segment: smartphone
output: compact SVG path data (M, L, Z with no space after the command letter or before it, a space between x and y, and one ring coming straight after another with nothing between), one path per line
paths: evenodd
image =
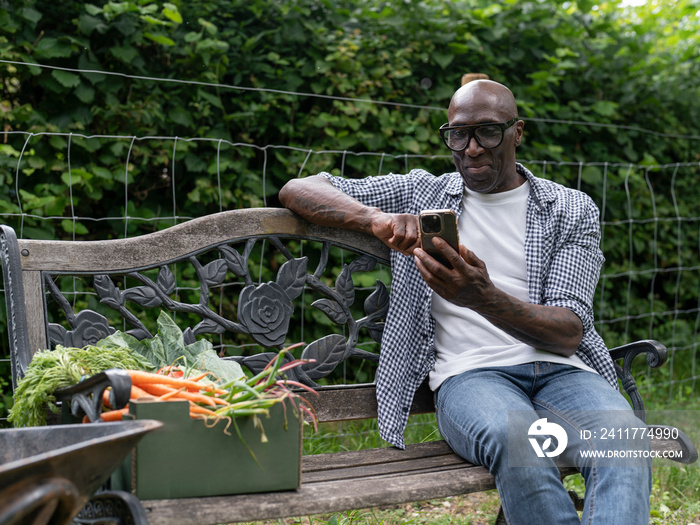
M440 210L425 210L419 214L419 221L421 245L422 249L445 266L451 269L452 266L437 248L433 245L433 238L440 237L449 243L455 251L459 252L459 241L457 225L457 220L455 212L451 210L442 209Z

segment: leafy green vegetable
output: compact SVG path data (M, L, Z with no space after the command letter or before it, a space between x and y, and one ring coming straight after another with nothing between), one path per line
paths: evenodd
M98 347L105 348L124 347L128 348L142 356L158 369L168 366L177 365L210 372L224 382L236 381L242 379L245 375L240 365L235 362L220 359L215 351L211 342L201 339L189 345L185 345L183 333L171 318L165 311L161 311L157 320L158 332L153 338L140 341L131 335L118 331L97 343Z
M127 348L116 346L108 348L101 348L94 346L87 346L83 348L67 348L59 345L53 350L38 351L33 357L24 376L19 382L14 394L14 404L10 411L8 420L16 427L46 425L46 408L57 414L58 409L54 392L58 389L79 383L83 377L93 375L111 368L134 369L147 370L152 369L152 364L136 353Z

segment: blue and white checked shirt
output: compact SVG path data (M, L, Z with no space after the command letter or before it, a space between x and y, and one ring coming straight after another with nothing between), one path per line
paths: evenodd
M602 339L594 329L592 302L604 258L599 247L600 236L599 213L596 205L586 194L537 177L518 163L517 171L529 180L531 189L528 199L525 250L530 301L535 304L565 307L576 313L583 322L583 337L577 352L578 356L617 389L617 381L613 363ZM381 438L400 448L405 448L403 435L414 393L431 371L436 358L434 345L435 321L431 315L432 291L419 274L413 258L391 250L392 290L376 378L379 426ZM361 179L346 179L322 173L334 186L368 206L376 207L387 213L417 214L426 209L452 209L460 216L464 182L458 171L437 177L423 170L413 170L405 175L392 174Z

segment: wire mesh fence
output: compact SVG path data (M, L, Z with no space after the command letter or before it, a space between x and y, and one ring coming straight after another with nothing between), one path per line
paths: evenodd
M11 184L8 201L1 201L0 221L13 227L20 238L94 239L125 238L154 231L204 215L233 208L276 205L276 193L286 180L326 171L348 178L404 172L421 167L437 175L453 170L451 155L422 155L391 151L332 150L283 144L233 142L213 137L106 135L49 131L23 131L4 129L0 151L14 160L0 167L0 175ZM523 157L519 160L539 176L589 193L601 210L601 246L606 257L595 300L596 327L610 347L645 338L661 340L670 350L670 362L661 370L643 370L641 389L653 389L669 397L694 395L698 387L698 332L700 328L700 214L693 189L700 174L700 162L662 165L608 163L595 159L583 162L557 162ZM645 134L663 139L700 140L700 136L667 134L631 126L532 118L535 123L555 123L559 128L608 127L619 133ZM378 105L387 104L431 112L444 108L327 96L338 101ZM59 151L63 168L57 171L40 153L48 142L52 152ZM201 82L119 75L139 81L191 84L197 87ZM321 96L312 94L260 89L263 93L299 97ZM0 357L0 378L9 376L9 360ZM259 261L270 257L270 246L261 243ZM216 88L238 91L253 89L217 83ZM71 300L78 301L83 293L77 281ZM62 198L55 194L59 184L68 189ZM34 63L34 67L73 70ZM6 323L3 300L0 328ZM193 293L184 285L174 293ZM260 282L265 278L262 263L258 275ZM222 289L222 296L234 292Z
M110 136L90 136L73 134L9 132L21 146L14 178L15 211L0 212L0 220L14 227L21 239L56 228L70 239L89 237L100 230L100 223L108 223L110 230L123 238L159 229L227 208L225 194L232 190L226 181L247 176L258 191L258 199L249 205L267 206L275 194L277 181L327 171L347 177L407 172L414 168L427 166L436 174L451 170L451 158L445 155L429 156L368 152L315 150L276 145L241 144L206 138ZM591 162L555 162L521 159L535 174L587 192L601 209L602 247L606 257L595 301L596 327L611 347L642 338L660 339L670 350L670 363L661 371L648 371L642 388L661 388L668 397L696 391L699 373L697 369L700 321L700 216L695 202L689 201L687 187L696 183L700 169L698 164L644 165ZM36 141L63 139L68 159L69 215L39 215L23 190L34 183L28 170ZM99 171L86 165L83 152L108 148L123 155L123 173L110 173L110 183L119 185L123 201L104 206L105 215L97 217L94 206L84 209L81 204L91 202L86 194L100 184ZM190 155L200 155L212 158L208 204L204 208L196 197L197 187L187 170L193 160L181 160L179 147ZM131 165L137 146L143 145L169 152L162 163L142 172L140 180L133 177ZM138 213L151 198L159 200L161 213L156 216ZM267 258L265 245L261 247L260 262ZM72 300L78 299L80 291L77 287ZM184 287L175 293L188 293Z

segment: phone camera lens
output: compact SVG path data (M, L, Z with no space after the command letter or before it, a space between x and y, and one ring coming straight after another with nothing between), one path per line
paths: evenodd
M441 218L437 215L427 215L422 217L422 225L424 233L440 233L442 229Z

